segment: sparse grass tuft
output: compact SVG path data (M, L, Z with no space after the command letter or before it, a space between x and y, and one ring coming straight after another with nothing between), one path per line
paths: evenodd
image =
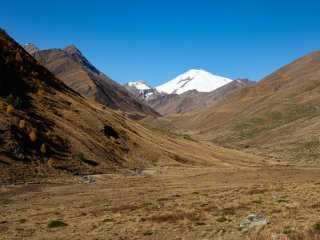
M226 222L227 220L228 219L224 216L220 216L217 220L219 222Z
M106 223L107 222L114 222L114 219L107 218L102 221L102 222Z
M145 202L147 203L143 203L138 207L143 208L144 208L154 205L150 202Z
M180 220L186 219L191 220L195 219L195 215L192 213L180 212L176 212L178 213L172 213L159 215L155 215L149 218L151 221L160 222L176 222Z
M59 220L55 220L48 223L48 228L54 228L67 226L69 225Z
M249 203L258 205L262 204L263 201L260 199L256 200L253 200Z
M283 232L283 233L287 235L292 233L293 232L290 226L285 226Z
M317 221L313 226L314 229L320 231L320 221Z
M145 236L149 236L153 234L153 232L149 230L147 231L146 231L142 234Z
M126 211L133 211L139 209L139 207L134 205L120 205L122 206L117 206L109 208L109 212L110 211L114 213Z

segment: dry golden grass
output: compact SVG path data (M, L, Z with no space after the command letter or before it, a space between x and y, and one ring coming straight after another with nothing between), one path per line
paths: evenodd
M310 237L315 231L309 231L319 219L318 207L320 187L318 174L319 169L274 166L235 169L229 168L166 167L159 170L157 174L133 176L118 174L95 175L96 183L86 184L78 177L78 183L65 183L60 179L52 179L53 182L62 182L59 184L51 183L0 188L0 224L2 239L14 239L19 238L38 239L144 239L147 234L149 239L265 239L272 234L282 234L286 232L290 239L317 239ZM267 226L248 229L239 229L240 221L249 214L261 214L266 217L269 222ZM48 227L48 223L57 219L69 225L53 230ZM259 204L252 204L259 199Z

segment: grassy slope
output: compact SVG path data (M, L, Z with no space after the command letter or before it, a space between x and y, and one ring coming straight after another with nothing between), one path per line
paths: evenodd
M303 57L268 76L255 86L250 86L243 89L234 91L226 96L226 100L215 106L206 109L199 113L172 117L172 118L153 120L152 124L164 128L168 128L197 135L199 139L204 139L213 141L226 146L245 148L250 151L280 158L291 158L303 162L317 162L320 158L319 146L320 144L320 66L320 52L318 51Z

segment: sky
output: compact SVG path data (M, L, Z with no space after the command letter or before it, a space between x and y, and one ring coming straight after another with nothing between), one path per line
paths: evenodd
M144 80L152 86L158 86L191 69L203 69L217 75L233 79L238 78L247 78L257 81L286 64L304 55L316 50L320 50L320 1L310 0L299 1L291 0L250 1L246 0L239 1L231 0L216 1L202 0L193 1L163 0L154 1L148 0L135 0L75 1L71 0L41 1L37 0L23 1L6 1L0 0L0 27L5 29L18 43L33 43L41 49L60 48L73 44L77 46L92 64L114 80L122 84L131 81Z

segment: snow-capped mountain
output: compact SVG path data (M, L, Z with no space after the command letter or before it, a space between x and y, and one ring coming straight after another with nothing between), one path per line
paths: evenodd
M144 102L154 98L160 95L160 94L155 88L151 88L146 82L142 81L138 81L134 82L130 82L123 85L129 92L139 100L142 102Z
M155 88L160 92L171 94L175 93L177 94L181 94L187 91L192 90L196 90L199 92L211 92L224 85L232 81L231 79L218 76L212 74L204 70L191 69L185 73L178 76L172 80Z
M134 87L139 90L144 90L151 89L151 88L146 82L142 81L138 81L134 82L130 82L125 85L127 85L131 87Z

